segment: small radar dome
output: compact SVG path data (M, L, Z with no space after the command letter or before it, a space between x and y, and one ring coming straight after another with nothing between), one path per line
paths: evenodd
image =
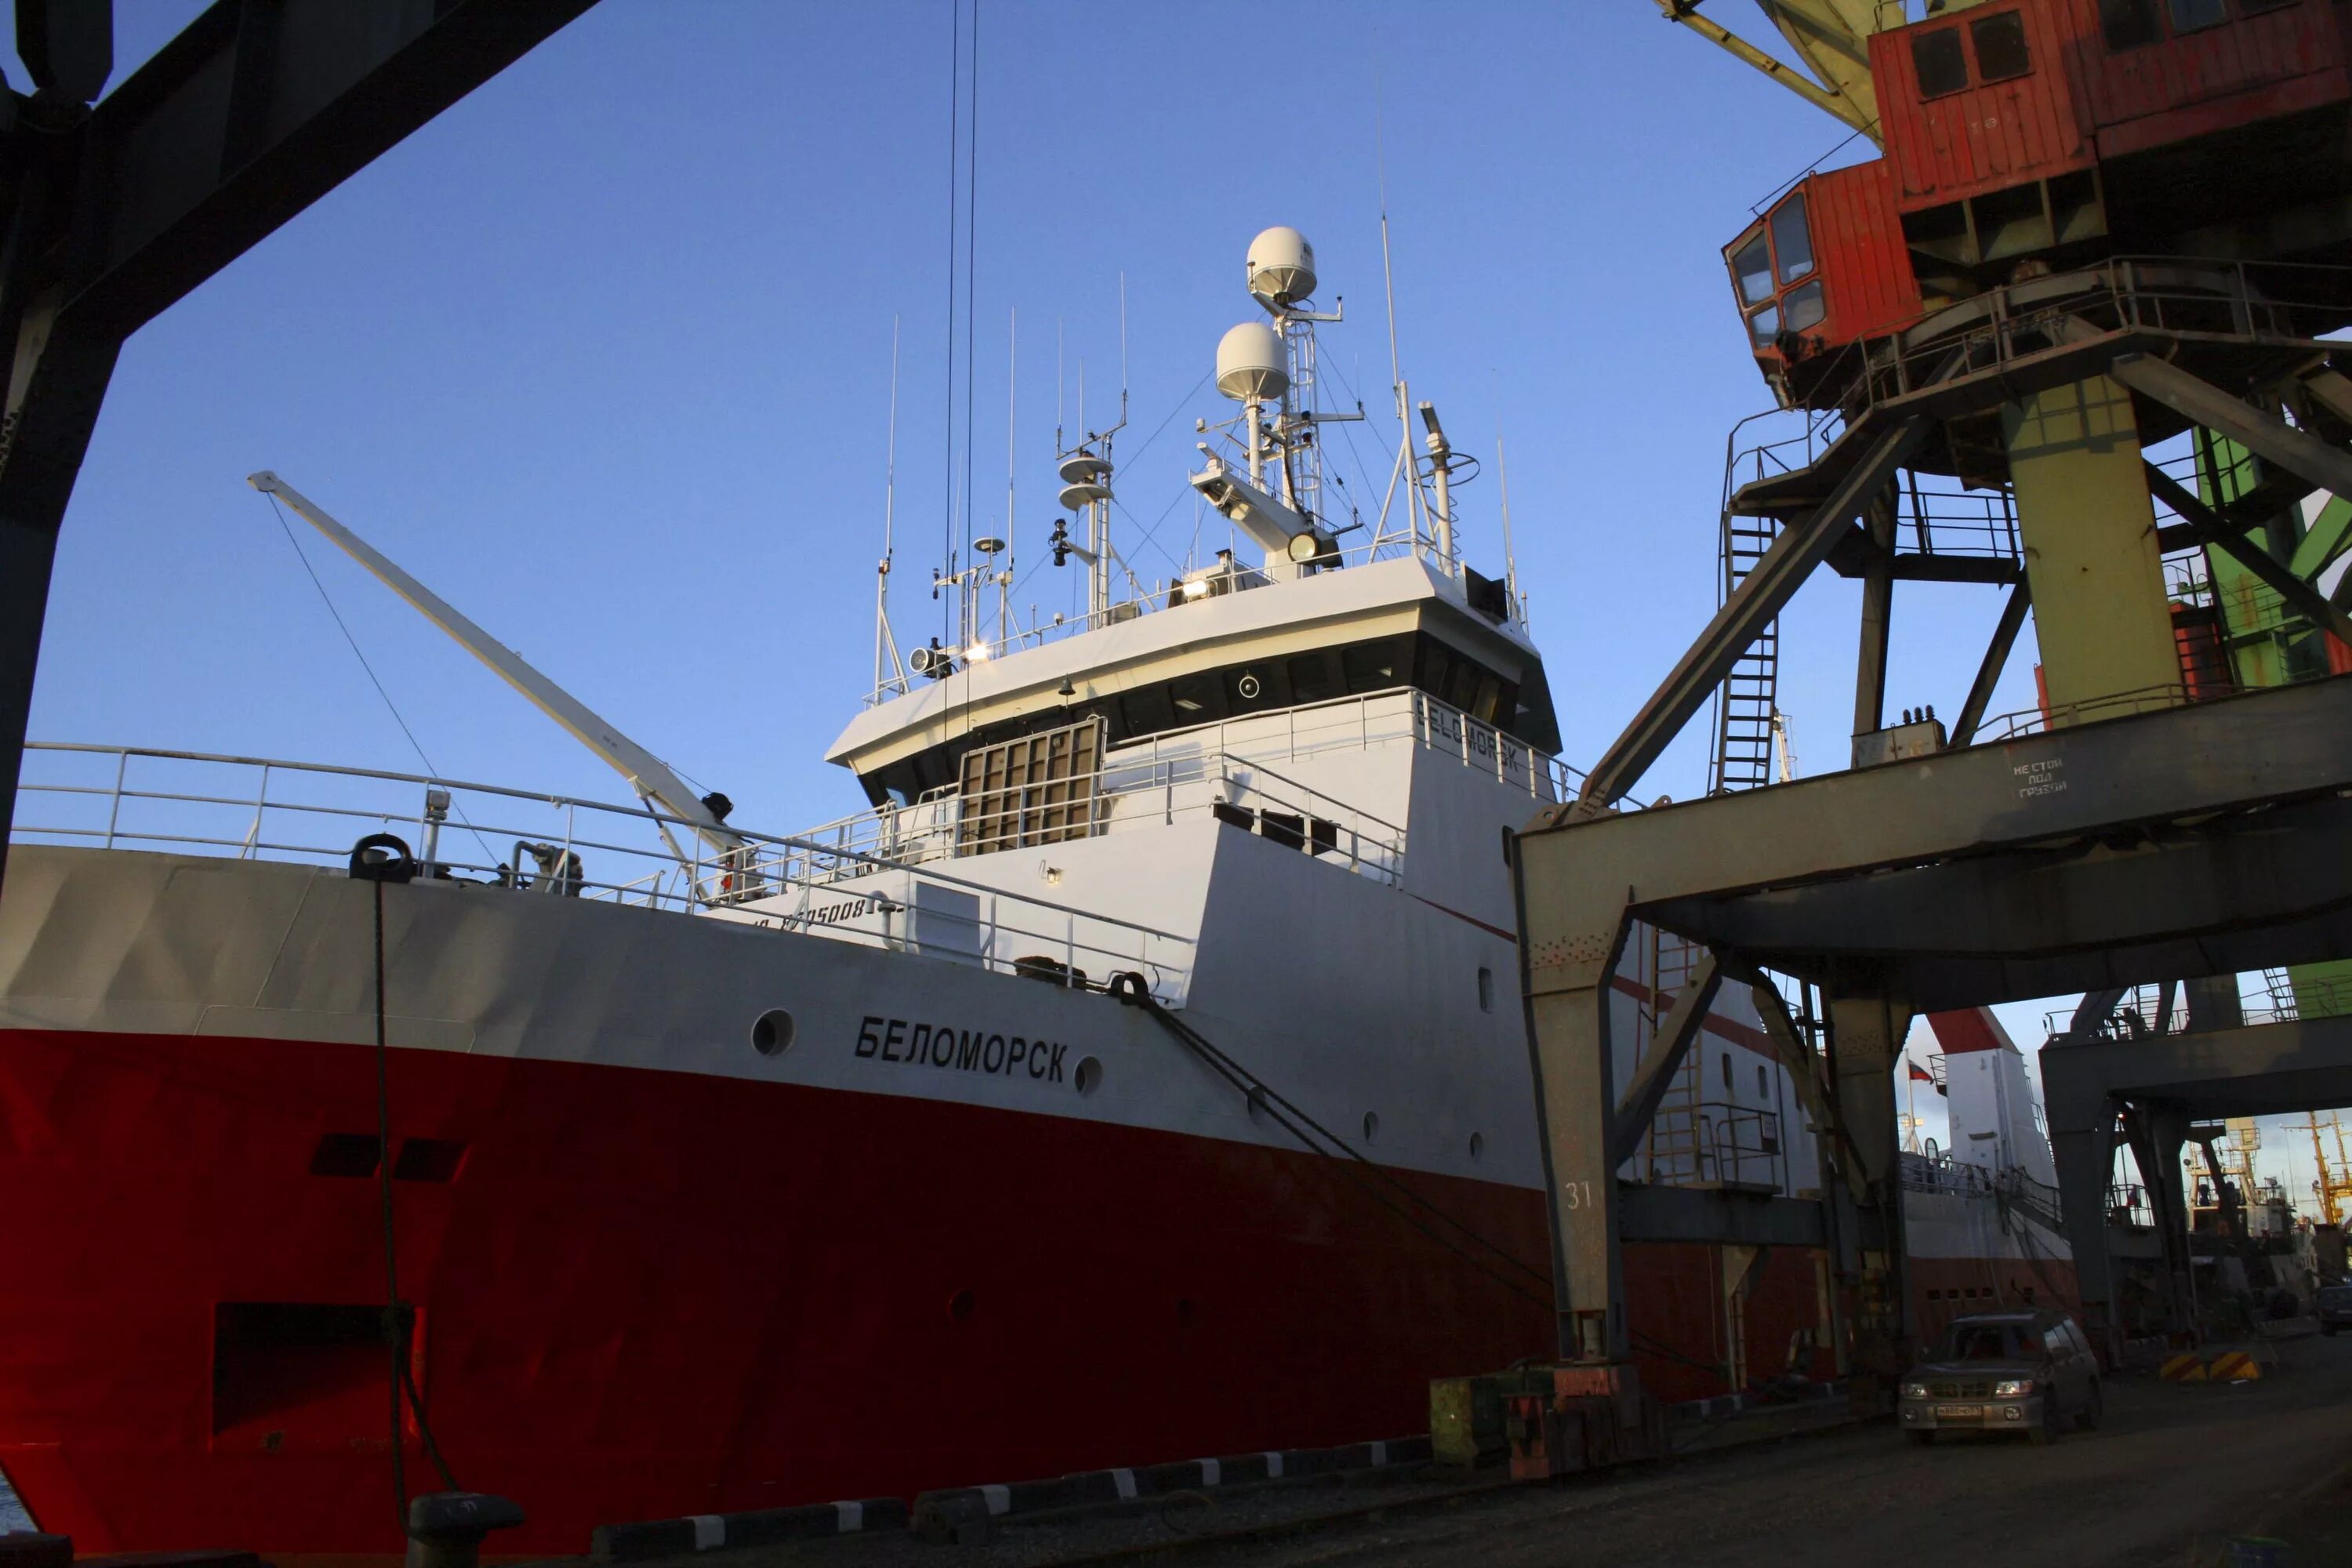
M1217 387L1221 394L1235 401L1278 399L1289 386L1286 349L1279 334L1268 323L1244 322L1229 330L1219 342L1215 362Z
M1288 305L1311 297L1317 285L1313 247L1301 232L1294 227L1280 226L1263 230L1249 245L1246 260L1247 286L1251 295L1268 306Z

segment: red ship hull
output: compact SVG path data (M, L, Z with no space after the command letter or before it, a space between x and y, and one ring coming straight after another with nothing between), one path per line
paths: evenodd
M416 1365L436 1436L460 1483L520 1500L531 1522L494 1543L504 1552L580 1552L595 1523L799 1503L1426 1430L1429 1378L1496 1368L1549 1349L1549 1292L1420 1235L1331 1162L1229 1142L945 1102L614 1067L401 1049L390 1058L400 1286L418 1311ZM396 1552L384 1352L373 1328L385 1278L373 1152L374 1062L365 1048L296 1040L0 1030L0 1179L10 1280L0 1296L0 1465L40 1523L92 1552L233 1545L289 1554ZM1651 1387L1668 1399L1719 1393L1725 1316L1710 1248L1629 1247L1629 1285ZM1396 1172L1428 1199L1522 1260L1547 1256L1542 1194L1504 1184ZM1763 1261L1744 1310L1749 1366L1772 1371L1819 1314L1813 1255L1781 1252ZM410 1435L411 1488L437 1485Z

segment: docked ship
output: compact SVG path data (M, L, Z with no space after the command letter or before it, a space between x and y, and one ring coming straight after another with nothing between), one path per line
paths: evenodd
M1946 1105L1948 1148L1930 1140L1901 1154L1907 1286L1912 1295L1915 1320L1925 1335L1969 1312L2031 1304L2073 1308L2078 1304L2078 1283L2058 1204L2054 1163L2035 1089L2019 1048L1990 1008L1975 1008L1928 1015L1930 1029L1942 1050L1923 1070Z
M0 1468L39 1522L97 1552L231 1543L281 1554L398 1551L390 1464L516 1499L530 1517L499 1551L577 1552L594 1526L1423 1431L1430 1382L1552 1350L1548 1226L1515 939L1509 833L1575 787L1516 572L1471 569L1457 513L1468 461L1401 384L1394 510L1348 521L1322 490L1318 393L1312 249L1282 228L1250 247L1251 318L1219 344L1217 384L1238 412L1203 441L1192 488L1234 528L1234 548L1146 592L1120 567L1112 533L1116 428L1061 449L1055 556L1087 574L1086 612L1026 628L984 612L1011 579L1008 542L975 537L944 571L953 633L905 652L879 614L876 689L829 752L865 791L862 811L803 835L754 831L275 477L255 478L438 622L630 781L628 805L326 764L69 744L31 751L0 914L0 1197L11 1217L0 1306ZM1636 1242L1625 1260L1643 1380L1664 1398L1696 1397L1786 1373L1832 1376L1830 1275L1817 1254ZM1627 1176L1798 1194L1820 1181L1796 1095L1746 998L1726 993ZM1691 964L1672 937L1643 931L1615 979L1615 1040L1627 1072ZM405 1415L387 1419L387 1256L396 1268Z

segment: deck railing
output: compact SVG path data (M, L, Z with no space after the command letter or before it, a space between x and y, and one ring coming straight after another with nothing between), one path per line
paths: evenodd
M413 846L426 879L467 889L574 898L725 919L869 945L942 953L1002 972L1101 983L1116 970L1139 971L1163 1002L1181 1002L1193 965L1192 937L838 845L823 845L730 826L733 847L707 844L692 824L657 810L404 773L164 750L36 742L27 745L13 842L190 853L341 866L360 836L391 831ZM855 918L804 868L821 862L878 879L857 895Z
M1407 744L1447 756L1540 802L1574 798L1583 775L1558 759L1416 689L1397 688L1243 718L1216 721L1123 742L1109 749L1099 773L1074 782L1098 784L1105 801L1087 832L1087 837L1212 809L1215 804L1341 824L1343 863L1388 883L1402 880L1404 828L1276 770L1279 764L1391 744ZM803 853L786 858L781 874L822 883L858 875L867 857L916 866L955 857L964 810L956 786L947 784L908 805L884 804L793 836Z
M1101 770L1030 786L1041 801L1049 787L1066 815L1073 799L1087 802L1074 826L1040 828L1024 819L1021 788L1009 791L1009 805L981 818L953 790L940 790L908 806L887 805L822 826L736 868L819 887L868 875L877 861L908 868L1101 836L1209 816L1281 837L1276 823L1296 824L1302 839L1290 845L1392 887L1402 879L1405 829L1276 770L1262 761L1215 751L1160 756L1114 751Z

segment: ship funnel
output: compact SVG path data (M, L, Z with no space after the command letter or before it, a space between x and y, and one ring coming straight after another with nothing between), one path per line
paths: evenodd
M1313 247L1298 229L1279 225L1261 232L1249 245L1246 260L1247 288L1252 296L1270 309L1288 306L1311 297L1317 285Z
M1217 390L1229 399L1243 402L1279 399L1289 386L1286 350L1279 333L1265 322L1244 322L1226 331L1218 346L1215 363Z

